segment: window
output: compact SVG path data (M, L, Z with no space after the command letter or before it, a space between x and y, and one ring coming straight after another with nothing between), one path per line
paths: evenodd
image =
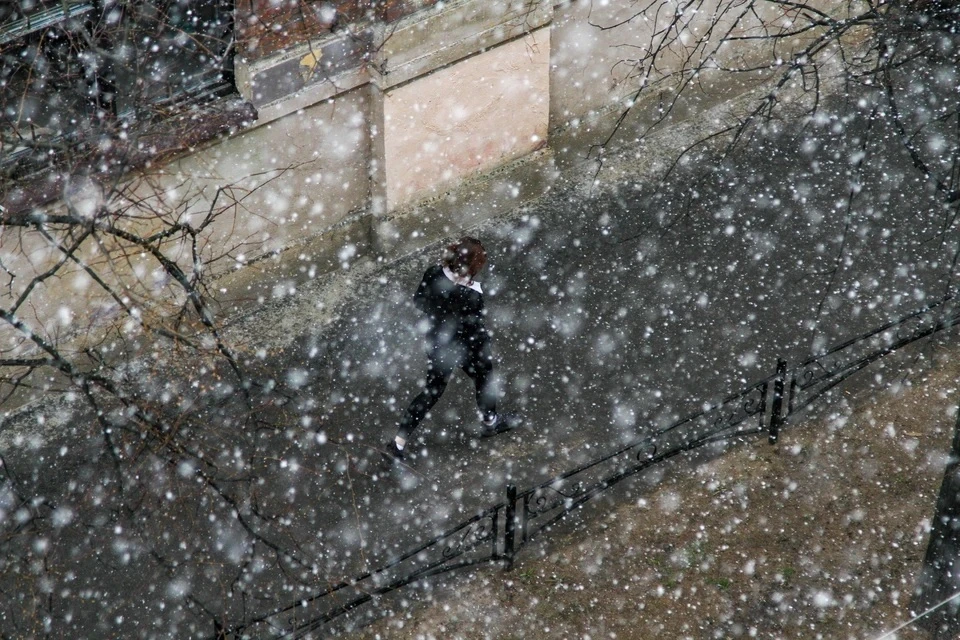
M55 156L78 146L98 146L132 128L143 128L169 115L183 104L233 92L232 63L233 39L232 0L16 0L0 5L0 167L8 178L47 166Z
M121 37L116 37L112 43L117 85L128 89L118 93L118 112L123 115L151 105L175 103L185 97L223 89L232 89L231 65L227 59L232 49L232 4L218 0L163 0L138 4L135 9L124 12L119 6L111 10L105 16L108 22L117 22L123 25Z

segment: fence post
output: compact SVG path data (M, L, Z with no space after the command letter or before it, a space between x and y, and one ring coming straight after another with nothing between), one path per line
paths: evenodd
M776 444L778 440L779 432L783 422L782 412L787 364L783 359L778 358L776 376L774 382L773 396L771 416L769 430L769 444Z
M516 518L516 508L517 490L515 485L509 484L506 488L506 504L504 530L504 548L505 568L510 569L512 566L515 552Z

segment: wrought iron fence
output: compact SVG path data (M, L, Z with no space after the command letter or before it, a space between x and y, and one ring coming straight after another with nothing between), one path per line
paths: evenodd
M784 360L778 360L776 373L746 389L606 455L523 491L508 485L505 500L491 506L426 543L390 561L378 569L333 586L307 598L229 629L217 626L216 639L269 636L298 639L318 631L333 620L379 596L432 576L484 563L500 563L510 567L518 550L584 503L622 481L658 463L707 444L753 434L767 433L770 443L776 443L781 428L791 415L809 406L842 381L882 357L906 345L960 323L960 310L948 296L914 313L838 345L789 369Z
M479 564L507 559L506 534L511 522L507 503L501 502L479 512L470 519L455 526L425 543L389 561L379 568L334 585L308 598L301 599L287 606L247 621L241 626L231 628L217 627L215 638L266 637L300 638L315 632L333 620L363 605L377 597L431 576Z
M950 296L902 318L836 346L821 354L809 358L790 371L787 406L787 416L802 409L847 378L876 360L906 345L958 324L960 311Z
M515 520L517 524L515 540L508 542L507 548L518 548L532 539L577 507L603 491L653 465L711 442L764 431L764 426L769 420L767 406L774 377L757 383L741 392L622 448L549 480L539 485L516 494ZM508 493L508 505L512 499Z

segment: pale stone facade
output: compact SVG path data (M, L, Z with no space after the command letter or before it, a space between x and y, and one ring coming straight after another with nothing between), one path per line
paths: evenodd
M641 46L651 38L650 22L630 19L633 4L538 0L493 1L489 0L389 0L372 14L363 2L314 2L310 19L282 13L283 3L255 0L236 16L241 36L235 66L237 90L257 111L257 119L232 135L202 145L135 178L133 194L170 200L165 204L199 214L207 209L220 188L228 186L243 197L218 223L210 242L238 247L239 262L219 271L224 277L216 292L227 306L254 302L295 287L298 281L339 268L349 259L381 259L460 231L540 193L549 185L556 163L581 161L588 146L604 140L616 115L635 95L639 70L629 65L629 46ZM711 88L705 77L693 102L683 103L675 114L689 113L745 88L739 84ZM529 155L536 161L499 183L469 186L472 179ZM37 318L52 318L69 294L50 281L48 294L33 307ZM27 278L45 268L43 256L5 255L5 267ZM654 106L635 109L625 139L657 116ZM717 53L739 60L750 55L750 45ZM281 10L277 30L262 18ZM692 20L710 19L706 9ZM239 268L264 256L256 267Z
M416 201L425 194L452 187L465 177L496 167L542 147L547 141L549 110L549 29L544 28L425 76L382 92L382 122L378 123L383 138L382 155L376 159L383 165L382 178L373 183L382 196L385 210L389 212Z

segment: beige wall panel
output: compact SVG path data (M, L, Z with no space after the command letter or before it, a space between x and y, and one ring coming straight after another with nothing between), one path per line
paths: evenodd
M199 215L208 209L218 187L232 185L232 192L219 202L238 201L236 206L217 224L217 238L228 245L241 241L248 244L244 254L249 258L280 249L320 234L349 214L365 207L369 197L369 133L368 126L369 88L365 86L222 141L167 166L161 181L171 200L179 200L201 190L203 195L191 204L191 210Z
M545 144L548 124L550 32L545 28L417 79L387 92L383 98L383 133L385 190L388 210L409 203L430 192L452 186L461 178L485 170L528 153Z

